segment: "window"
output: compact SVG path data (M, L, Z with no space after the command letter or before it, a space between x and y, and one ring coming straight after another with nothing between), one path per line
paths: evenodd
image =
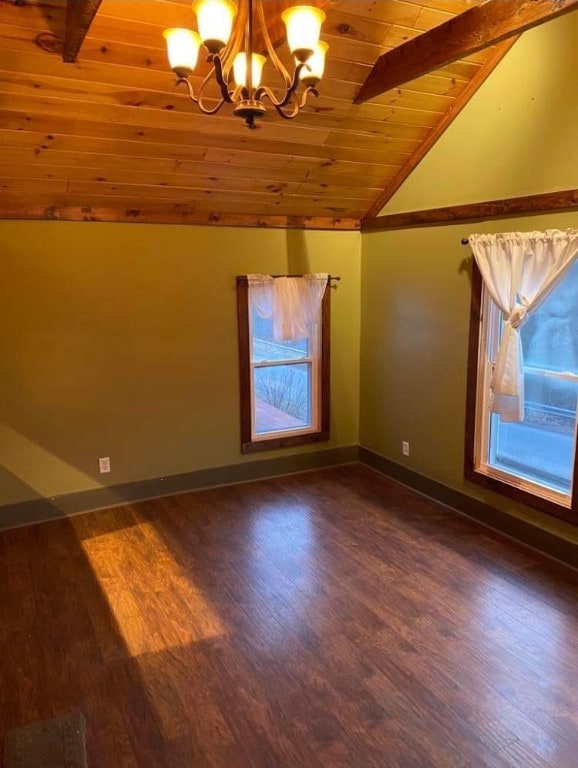
M490 384L504 323L502 315L484 286L478 267L474 264L468 381L468 398L466 436L466 478L574 522L578 522L578 493L574 496L575 483L578 376L578 262L574 261L558 284L539 307L531 313L520 331L523 354L524 416L522 421L503 421L499 415L490 411Z
M301 333L288 330L283 334L279 333L279 320L272 311L261 311L250 299L249 278L241 275L237 280L241 413L241 445L243 453L329 439L329 351L330 293L327 277L322 278L318 295L320 306L301 328ZM265 290L272 290L273 279L262 275L268 282Z

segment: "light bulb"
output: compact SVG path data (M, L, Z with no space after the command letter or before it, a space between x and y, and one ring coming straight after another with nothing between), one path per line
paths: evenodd
M326 55L329 45L323 41L319 41L316 46L312 55L307 60L300 74L300 81L306 86L314 87L322 77L324 72Z
M288 44L291 52L299 62L306 61L312 54L318 43L322 24L325 19L325 13L317 7L301 5L290 8L282 13L282 19L286 27Z
M237 86L247 86L247 58L245 52L240 52L235 57L233 64L234 79ZM261 80L263 67L266 61L266 57L259 54L252 53L252 84L253 88L257 88Z
M199 50L202 41L196 32L183 28L171 28L165 30L163 33L167 46L167 53L170 66L179 77L185 77L193 71L197 63Z
M227 44L231 35L233 23L236 13L236 5L230 0L196 0L193 4L193 9L196 14L199 33L203 43L211 53L219 53Z

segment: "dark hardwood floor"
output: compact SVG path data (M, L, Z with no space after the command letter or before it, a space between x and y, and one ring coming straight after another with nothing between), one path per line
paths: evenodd
M0 736L8 729L80 709L87 718L89 768L274 768L278 767L425 768L553 768L578 766L578 575L479 527L358 465L188 494L0 533Z

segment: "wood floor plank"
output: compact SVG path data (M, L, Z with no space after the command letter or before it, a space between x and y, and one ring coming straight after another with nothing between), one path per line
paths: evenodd
M578 677L578 575L475 524L362 466L350 466L158 499L0 534L0 646L3 650L0 695L0 738L7 729L78 708L86 717L89 764L131 768L231 768L352 768L520 768L575 768L578 745Z

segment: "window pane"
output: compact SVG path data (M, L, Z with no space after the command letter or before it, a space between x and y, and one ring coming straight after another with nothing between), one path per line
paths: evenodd
M549 296L541 307L532 314L521 330L521 337L524 351L525 365L533 367L559 371L578 372L578 313L576 309L578 305L578 262L575 262L560 283Z
M489 464L508 473L517 475L558 491L568 494L571 490L574 455L576 411L578 383L554 379L535 374L525 373L525 418L523 422L516 423L502 422L498 414L492 414L490 426L490 441Z
M265 319L260 317L256 311L252 308L251 313L252 345L251 343L252 362L288 360L304 358L309 356L308 339L288 342L278 342L274 340L273 327L273 318Z
M308 428L312 426L311 403L311 364L306 363L254 368L255 432L259 434Z

